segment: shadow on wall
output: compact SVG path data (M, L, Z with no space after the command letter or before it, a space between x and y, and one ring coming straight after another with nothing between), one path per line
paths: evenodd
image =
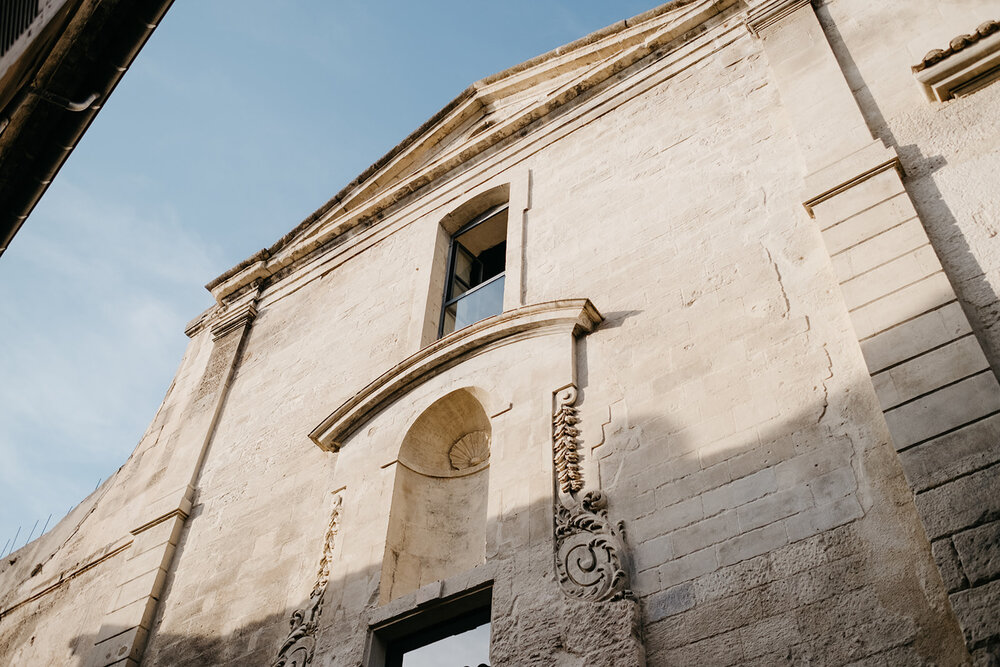
M192 631L187 634L157 634L148 648L156 650L155 660L149 663L159 665L256 665L270 665L287 633L289 618L293 610L289 609L284 613L269 614L256 621L242 625L228 632ZM91 633L75 636L72 645L76 647L89 647L93 649L97 633ZM84 665L90 656L90 651L81 648L73 652ZM224 616L224 612L220 609L216 616ZM145 656L143 664L152 656ZM122 628L123 633L131 628Z
M642 603L648 664L730 664L822 658L828 664L844 664L874 655L909 663L921 659L958 665L964 654L961 634L950 611L896 455L890 444L869 382L825 394L821 385L805 410L776 419L744 438L704 442L659 414L635 414L620 430L610 430L599 449L612 520L625 520L634 561L632 586ZM240 599L242 610L256 593L252 576L235 592L231 580L197 600L172 599L170 577L164 592L170 626L191 628L182 634L155 631L144 659L154 665L270 665L287 636L292 612L309 606L309 600L233 627L226 600ZM530 550L517 545L518 538L501 541L496 584L508 586L520 576L542 576L552 585L517 599L508 609L494 607L493 665L551 664L552 656L574 657L574 642L562 624L543 621L559 610L550 597L557 587L549 540L533 535ZM365 621L358 608L377 600L380 572L375 565L346 572L331 572L317 642L316 664L357 664L361 627L348 640L342 629ZM551 525L553 507L546 501L513 512L523 520L505 519L500 530L513 532L525 525ZM583 440L596 441L602 430L598 423L581 423ZM531 637L530 646L510 647L504 636ZM93 647L94 634L74 637L74 646ZM195 510L188 529L197 530L204 514ZM296 573L305 588L314 571ZM345 512L359 498L344 497ZM350 534L339 534L338 543L351 539ZM316 535L317 560L322 536Z
M903 180L912 201L938 256L995 374L1000 375L1000 307L997 294L932 176L949 164L944 156L925 156L918 145L900 145L848 49L836 23L830 16L828 6L820 5L816 10L849 86L873 135L898 152L905 174Z

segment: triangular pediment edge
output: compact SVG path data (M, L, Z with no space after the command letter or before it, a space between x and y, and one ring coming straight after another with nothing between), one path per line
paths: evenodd
M568 102L667 45L684 43L697 38L697 27L731 7L742 4L742 0L676 0L626 21L622 21L588 36L474 83L280 240L215 279L206 286L219 302L251 281L272 275L360 224L379 217L383 211Z

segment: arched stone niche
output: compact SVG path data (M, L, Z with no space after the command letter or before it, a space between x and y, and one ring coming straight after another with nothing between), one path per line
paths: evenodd
M386 602L433 582L475 567L484 561L486 520L489 483L488 470L492 428L483 404L475 395L483 393L473 388L464 388L452 392L434 402L410 426L401 444L396 469L381 580L380 601Z
M339 457L330 488L346 488L340 551L330 569L344 574L331 582L330 604L319 627L316 652L329 664L377 664L376 629L435 610L437 604L450 604L471 590L490 585L494 624L490 632L495 664L524 664L519 648L547 641L557 655L559 646L571 647L574 664L643 665L638 603L626 593L620 527L599 487L595 455L581 447L598 442L583 433L589 428L599 434L600 424L581 422L576 411L578 339L594 331L603 318L587 299L565 299L514 308L443 337L387 369L333 410L308 434L318 447ZM489 434L489 459L466 455L465 469L452 463L451 448L460 442L483 455L466 437L476 433ZM572 468L570 492L563 491L562 471ZM594 573L610 572L610 584L597 586ZM563 466L575 456L580 466Z

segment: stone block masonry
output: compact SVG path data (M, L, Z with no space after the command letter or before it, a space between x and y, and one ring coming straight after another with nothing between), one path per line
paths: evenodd
M917 218L895 167L870 176L879 185L857 190L851 189L815 206L814 212L821 225L880 404L911 488L953 607L972 651L988 651L998 642L997 628L986 608L1000 605L996 584L1000 575L995 568L979 566L992 560L988 536L996 536L1000 518L1000 451L993 430L1000 413L1000 386L946 278L923 228L912 224ZM852 225L855 243L844 248L838 226ZM873 210L881 211L878 217L867 216L868 226L851 223L854 218ZM910 272L896 270L901 261L914 260ZM966 544L965 561L955 547ZM892 281L879 274L891 268ZM893 208L880 207L886 200L895 202ZM883 237L895 233L898 237L887 243Z
M488 606L494 667L568 665L990 665L998 654L1000 409L997 333L990 328L1000 250L986 223L997 216L995 86L945 103L927 102L909 69L949 30L970 19L984 3L925 0L693 0L671 3L474 85L289 235L209 284L217 303L188 326L189 349L161 410L123 469L53 531L0 563L0 662L12 664L155 665L308 665L380 667L400 636L414 641L448 615ZM502 312L437 340L452 234L485 211L506 205L506 242Z

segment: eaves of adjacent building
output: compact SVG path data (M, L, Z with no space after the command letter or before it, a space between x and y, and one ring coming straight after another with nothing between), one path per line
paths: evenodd
M2 255L174 0L145 0L141 3L122 0L4 0L0 9L0 251Z

